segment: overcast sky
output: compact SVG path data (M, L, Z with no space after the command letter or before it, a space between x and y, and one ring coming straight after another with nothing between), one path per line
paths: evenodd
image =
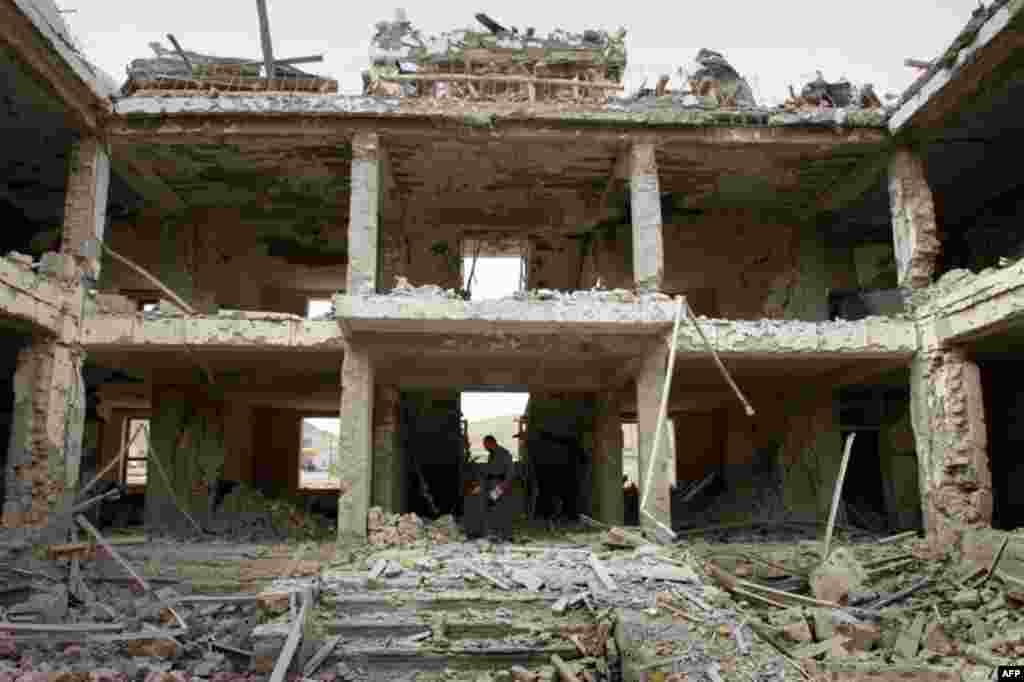
M486 4L482 2L398 0L415 27L430 34L475 25L474 14L483 11L506 26L533 27L542 34L559 27L576 33L588 28L613 29L627 27L627 87L633 89L648 75L652 85L657 74L688 65L701 47L720 50L749 81L760 100L769 103L783 99L789 84L799 85L820 69L829 81L845 76L855 84L873 83L879 95L899 92L912 82L916 71L903 66L904 58L933 59L945 48L969 19L977 0L862 0L855 2L820 0L776 0L772 2L618 4L571 0L555 3L526 0ZM121 83L125 80L125 68L132 59L153 56L147 43L159 40L169 47L165 35L172 32L185 49L220 56L261 57L255 0L94 1L58 0L60 7L74 12L65 15L91 59ZM384 3L305 0L268 0L275 55L281 58L323 53L326 61L310 66L318 72L339 79L342 93L358 93L375 21L394 18L394 7Z

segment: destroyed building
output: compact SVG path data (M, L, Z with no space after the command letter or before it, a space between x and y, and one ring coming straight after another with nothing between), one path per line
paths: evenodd
M640 611L665 600L664 585L700 581L684 560L652 568L654 550L639 540L724 522L825 523L840 479L844 525L877 533L924 530L928 548L903 563L952 555L993 574L1001 559L1024 576L1024 548L990 532L1024 526L1024 504L1016 494L1023 392L1017 380L1024 287L1023 193L1015 158L1023 133L1022 4L1000 0L979 9L951 45L890 108L868 86L814 79L779 108L760 105L744 77L719 52L701 50L695 71L625 94L625 30L554 31L546 37L478 15L480 27L423 37L403 15L376 25L363 94L338 94L338 82L298 67L309 59L273 59L229 58L154 44L155 57L131 61L121 86L86 61L51 0L0 0L0 213L0 499L4 532L61 531L94 476L127 492L119 521L179 535L258 515L270 500L327 514L343 548L448 540L462 508L467 448L459 395L467 390L529 392L519 438L526 499L539 479L546 493L638 554L609 570L588 550L539 548L532 571L591 570L607 592L644 566ZM499 590L540 589L535 574L442 570L436 555L403 567L397 557L378 559L354 587L368 594L381 579L407 597L430 576L444 591L474 572ZM476 297L466 271L498 258L519 259L519 293L495 300ZM636 424L639 490L649 516L631 503L641 530L624 532L623 424ZM853 634L839 641L821 619L784 625L818 657L863 636L859 620L836 624ZM946 636L919 617L888 630L917 632L904 650L956 651ZM321 465L306 444L325 443L337 481L305 486L302 472ZM554 612L591 603L564 578ZM373 600L341 591L330 605L351 616ZM722 627L744 649L747 616L731 610ZM605 656L606 627L597 644L576 637L568 652ZM708 574L735 596L757 587L708 568ZM337 440L303 427L312 418L339 418ZM277 651L296 650L295 629L269 631ZM814 604L855 615L847 591ZM971 636L979 643L1014 619L1003 613ZM864 598L877 607L922 590L927 580L893 596ZM532 647L517 655L560 659L566 649ZM179 613L148 604L155 620L184 624ZM425 634L418 620L411 636L445 641L445 623ZM609 649L631 643L622 619ZM244 571L240 554L217 569ZM7 636L14 611L4 611L0 633ZM957 604L973 609L981 597L970 593ZM390 637L378 657L396 660ZM771 599L809 598L777 590ZM690 595L704 618L713 609Z
M1011 160L1020 133L1019 5L997 2L888 110L869 91L820 82L801 89L802 105L763 108L722 54L702 50L691 91L622 94L625 31L556 32L545 38L481 17L484 26L427 39L403 17L377 25L364 95L337 95L337 82L282 63L268 81L259 60L222 59L156 46L157 58L134 61L121 88L80 56L55 9L43 0L3 2L3 163L2 358L3 524L39 528L74 495L84 469L100 472L128 446L132 423L148 423L145 484L129 484L152 527L187 525L176 504L204 520L225 496L223 481L332 510L340 537L366 538L368 511L458 513L465 451L458 397L461 390L528 390L521 453L539 471L574 441L583 461L557 485L575 509L605 523L622 523L622 423L638 424L641 491L650 485L659 524L692 526L685 506L672 515L670 480L692 485L714 475L733 498L771 506L732 511L813 520L827 514L846 434L857 432L847 483L849 520L882 530L922 528L950 548L969 527L1016 528L1024 513L1016 496L1018 289L1022 282L1019 182ZM304 417L340 417L337 488L309 490L299 486ZM499 301L466 298L463 258L521 258L522 293ZM653 449L672 338L676 339L666 412L676 444L674 461ZM310 300L330 300L334 314L310 319ZM716 363L712 349L755 413L751 417ZM123 462L104 473L109 480L130 483ZM677 337L672 335L680 297L685 298ZM751 488L773 485L774 497Z

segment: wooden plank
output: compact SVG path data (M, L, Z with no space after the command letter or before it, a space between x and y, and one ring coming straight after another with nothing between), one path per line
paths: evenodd
M264 60L265 76L268 81L273 78L275 74L274 61L267 6L266 0L256 0L259 19L259 23L261 43Z
M303 676L307 678L312 677L320 666L327 658L341 641L342 636L338 635L328 640L316 653L305 666L303 670Z
M124 559L114 548L84 516L79 515L75 517L77 524L92 535L98 544L104 548L108 553L132 578L135 584L144 591L151 591L151 587L147 581L135 571L131 564Z
M284 681L300 643L303 635L312 605L312 591L309 587L302 591L302 603L299 614L290 632L280 655L271 674L269 682L284 682Z

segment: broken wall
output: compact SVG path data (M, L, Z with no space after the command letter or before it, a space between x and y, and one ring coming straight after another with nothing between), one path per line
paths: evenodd
M68 501L78 483L86 402L85 388L81 373L81 353L50 337L38 336L18 351L12 382L14 397L5 475L3 521L7 527L38 526L45 522L49 513Z

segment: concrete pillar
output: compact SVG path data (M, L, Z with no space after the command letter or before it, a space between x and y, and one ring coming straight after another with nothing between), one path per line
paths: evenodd
M402 501L405 478L399 432L400 412L400 393L398 387L393 385L379 385L374 388L373 435L373 485L371 505L381 507L387 512L397 513L402 511Z
M74 143L70 154L68 183L65 201L65 214L62 237L62 252L74 258L95 281L99 279L101 254L99 244L85 245L91 240L103 240L107 217L107 208L110 174L110 161L106 145L96 138L89 137Z
M918 289L928 286L934 277L940 245L937 236L937 227L932 193L928 184L923 161L915 151L902 146L895 151L890 162L889 173L889 190L898 281L902 289Z
M372 486L374 371L373 363L366 349L351 345L346 347L341 374L341 391L339 450L339 493L338 528L339 540L363 541L367 536L367 515L370 505Z
M86 396L81 374L82 357L79 352L55 340L39 339L19 353L13 381L15 395L5 480L6 495L3 508L3 525L7 527L39 527L45 525L49 513L66 504L74 493L78 482L86 403Z
M637 379L637 406L639 481L641 499L647 484L647 477L658 418L667 366L667 348L658 348L646 356ZM666 526L671 524L670 492L670 438L667 431L662 433L658 452L653 455L655 460L646 510ZM654 524L641 512L641 525L646 527ZM667 419L662 428L667 429Z
M990 525L993 511L992 480L987 451L987 434L979 368L959 349L932 349L918 353L911 367L911 413L915 437L924 522L930 540L940 547L955 548L964 529Z
M599 393L595 407L592 482L592 491L593 511L597 519L604 523L621 526L624 522L624 503L622 479L623 471L622 456L623 438L618 395L615 391Z
M658 174L654 145L649 143L633 144L629 156L631 214L632 218L634 282L640 290L661 290L664 276L664 256L661 205Z
M379 139L375 133L360 133L355 135L352 144L353 155L351 173L350 219L348 238L348 260L347 293L351 295L376 291L378 286L378 261L381 190L381 177Z

